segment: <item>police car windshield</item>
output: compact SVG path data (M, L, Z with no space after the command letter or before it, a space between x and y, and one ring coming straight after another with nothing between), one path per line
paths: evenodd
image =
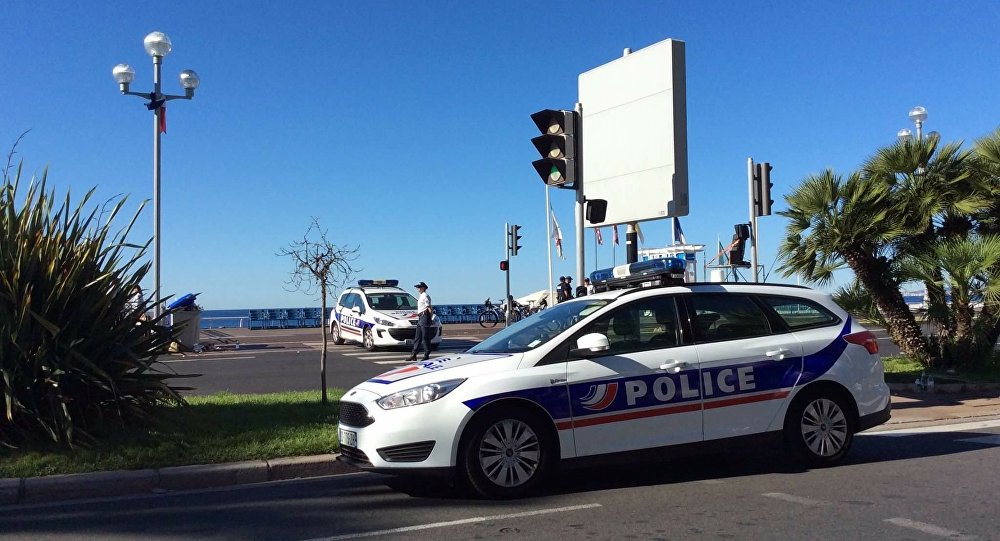
M528 351L544 344L553 338L609 303L607 299L585 299L562 303L537 313L497 333L469 350L470 353L512 353Z
M408 293L402 292L388 292L384 293L365 293L370 307L375 310L416 310L417 306L417 302L415 298Z

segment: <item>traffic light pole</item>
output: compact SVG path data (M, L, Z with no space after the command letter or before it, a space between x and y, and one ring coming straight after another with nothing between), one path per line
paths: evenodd
M585 277L584 223L585 207L585 199L583 189L582 144L576 144L576 153L574 166L576 170L576 201L575 206L576 248L577 256L576 263L577 285L582 285ZM582 104L577 102L575 106L576 114L574 120L575 142L582 142Z
M747 159L748 182L749 216L750 223L751 259L752 276L754 283L758 282L758 235L757 218L755 206L755 199L756 195L755 184L755 168L752 156Z
M510 224L505 223L504 232L504 242L505 250L504 259L508 261L505 276L506 285L505 290L505 296L503 301L506 305L505 316L505 326L509 326L510 322L511 308L511 303L507 301L510 297L510 264L511 242L517 242L513 239Z

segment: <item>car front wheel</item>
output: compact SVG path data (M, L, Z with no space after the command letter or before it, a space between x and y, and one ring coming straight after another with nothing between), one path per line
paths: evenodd
M366 327L363 334L363 345L366 350L371 351L375 351L376 349L371 329Z
M519 497L535 489L550 469L553 459L554 447L550 441L550 437L535 414L514 409L505 411L498 408L476 417L469 426L460 457L460 469L464 478L475 492L484 497L503 499Z
M785 421L784 432L786 443L794 453L808 465L814 467L825 467L835 465L845 458L852 444L854 431L849 409L843 399L833 394L808 393L797 397L791 406Z

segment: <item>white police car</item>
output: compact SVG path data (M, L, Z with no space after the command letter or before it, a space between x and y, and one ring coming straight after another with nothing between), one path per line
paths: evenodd
M503 498L519 496L536 487L557 464L614 456L632 458L634 451L653 450L656 457L734 440L777 436L809 466L830 466L842 460L850 449L854 434L890 419L890 399L874 335L855 322L829 295L798 286L743 284L670 284L664 279L618 277L599 281L599 285L639 286L601 292L555 305L493 335L464 353L409 365L385 373L351 389L342 397L339 423L340 459L365 469L391 474L456 472L480 495Z
M417 321L417 300L410 294L398 287L398 280L358 280L358 287L351 287L342 292L335 307L331 310L330 331L334 344L342 344L348 341L356 342L364 346L368 351L373 351L379 347L411 346L415 337ZM434 317L432 347L436 347L442 339L440 320Z

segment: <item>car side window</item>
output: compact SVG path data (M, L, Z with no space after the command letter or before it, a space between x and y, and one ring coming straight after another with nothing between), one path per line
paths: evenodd
M711 342L763 336L771 334L771 328L766 315L758 305L747 295L721 294L696 294L687 296L691 304L692 324L696 342Z
M654 297L633 302L596 320L586 327L580 334L599 333L608 337L610 348L610 355L672 347L678 345L678 320L676 306L673 297Z
M842 322L839 317L820 305L809 300L798 298L765 295L759 297L786 323L791 330L799 330L834 325Z
M364 299L363 299L362 295L354 294L354 306L358 307L360 315L366 312Z
M338 301L338 307L340 308L349 310L352 305L352 299L350 293L343 293Z

